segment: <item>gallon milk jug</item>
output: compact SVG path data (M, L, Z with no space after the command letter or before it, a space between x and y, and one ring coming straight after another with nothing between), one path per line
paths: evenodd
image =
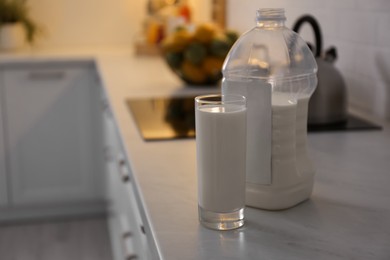
M233 46L224 62L223 69L222 94L240 94L247 97L247 138L246 183L246 205L259 208L273 210L289 208L309 198L313 187L314 169L308 156L307 145L307 124L308 102L317 84L317 64L310 49L302 38L284 25L285 20L284 9L258 9L256 19L256 26L241 36Z

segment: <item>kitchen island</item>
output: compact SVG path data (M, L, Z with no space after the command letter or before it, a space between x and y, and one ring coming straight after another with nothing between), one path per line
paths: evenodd
M242 228L231 231L218 231L208 230L199 224L197 208L196 150L194 139L187 139L164 141L144 141L126 104L127 98L170 96L188 96L216 92L217 88L194 88L184 86L169 70L161 59L150 57L135 57L129 53L124 52L114 55L93 53L86 55L72 54L28 55L17 58L18 62L31 60L86 59L95 61L99 76L115 120L131 171L131 176L146 235L152 258L161 259L338 259L390 259L390 253L390 157L390 134L388 122L381 122L384 130L378 131L335 132L309 134L309 151L316 169L314 190L310 199L291 209L279 211L267 211L246 207L246 224Z
M158 252L162 259L390 259L390 253L390 162L390 135L388 123L383 123L384 128L380 131L335 132L308 134L310 153L316 169L314 190L311 199L291 209L280 211L267 211L246 207L246 225L238 230L221 232L209 230L201 226L198 221L195 143L193 139L183 140L147 142L143 140L125 103L126 98L174 95L189 95L215 92L216 88L204 89L184 87L166 67L162 60L149 58L115 59L98 61L101 76L106 87L128 155L138 189Z

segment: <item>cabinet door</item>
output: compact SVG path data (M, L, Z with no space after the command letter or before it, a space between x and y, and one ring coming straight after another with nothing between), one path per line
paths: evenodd
M1 77L2 75L0 71L0 207L8 205L7 204L7 184L6 180L5 163L5 150L3 138L4 136L2 118L3 114L2 107L2 99L3 93L2 95Z
M14 205L37 203L53 203L95 198L98 194L99 180L94 142L96 129L94 99L98 99L98 90L92 83L92 71L87 65L73 66L38 66L33 69L20 68L8 69L4 73L6 128L10 165L9 169L12 186L12 201Z
M104 113L105 123L106 168L106 175L108 215L108 222L112 246L113 256L114 260L125 259L151 259L148 248L148 242L144 230L144 226L142 222L139 209L135 197L135 193L131 181L131 170L125 158L125 154L120 141L112 114L107 106Z
M118 199L117 186L117 179L115 178L116 170L116 166L114 146L112 143L115 142L114 138L114 127L113 123L111 119L111 115L107 104L106 102L105 109L103 114L104 130L105 160L105 193L107 204L107 218L112 252L114 260L124 259L122 251L121 242L121 233L119 223L118 211L116 203Z

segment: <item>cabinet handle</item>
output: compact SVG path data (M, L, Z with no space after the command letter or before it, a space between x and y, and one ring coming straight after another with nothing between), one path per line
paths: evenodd
M119 171L123 182L125 182L129 181L130 177L129 174L129 170L126 164L126 161L123 159L119 159L118 163L119 167Z
M124 257L125 260L133 260L138 259L138 257L135 253L129 252L129 246L127 246L127 242L131 243L132 235L133 234L129 231L122 233L122 241Z
M101 106L102 112L106 115L107 119L112 120L113 120L113 116L112 111L108 102L109 101L104 100L103 102L102 100Z
M42 80L61 80L65 78L66 73L63 71L34 71L36 72L31 72L28 74L28 78L31 80L39 81Z
M145 227L142 225L140 225L141 232L144 234L146 234Z
M122 236L121 239L124 258L124 259L129 260L133 260L138 259L138 257L134 252L134 245L132 239L133 235L131 231L130 232L130 227L127 218L128 217L124 214L119 214L118 217L122 232Z
M102 110L104 113L109 113L109 107L108 102L104 99L103 98L101 102Z

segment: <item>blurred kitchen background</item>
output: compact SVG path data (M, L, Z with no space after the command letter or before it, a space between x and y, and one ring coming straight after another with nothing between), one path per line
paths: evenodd
M323 50L331 46L336 46L338 53L338 58L335 64L340 70L346 82L348 90L350 107L383 118L390 119L390 1L384 0L345 0L341 1L333 0L324 1L318 0L299 0L295 1L279 0L270 1L260 0L249 0L245 1L228 1L227 17L228 25L241 31L253 24L253 10L259 7L285 7L287 19L286 24L289 28L303 14L311 14L317 19L321 26L323 38ZM302 28L302 35L307 40L313 42L311 28Z
M254 25L255 10L261 7L285 7L287 19L286 25L291 27L298 17L304 14L310 14L317 18L321 26L324 41L323 48L325 49L332 45L337 47L338 53L338 59L335 65L339 68L346 82L348 89L350 107L362 112L375 115L380 118L390 119L390 1L386 0L330 0L326 1L316 0L297 0L293 1L281 0L268 1L264 0L228 0L224 1L216 0L187 0L187 4L191 9L192 21L197 22L210 21L213 8L220 6L225 1L226 26L233 29L243 32ZM111 45L128 45L133 43L142 32L143 24L147 16L148 0L86 0L82 1L74 0L28 0L34 20L45 26L46 36L37 42L37 46L41 48L48 48ZM307 25L303 27L301 33L307 41L312 41L311 30Z
M37 38L32 50L68 49L109 48L130 48L135 50L135 43L146 43L148 22L151 18L152 7L164 3L168 5L177 2L189 8L192 23L201 23L214 21L225 27L242 33L254 26L255 13L258 8L277 7L284 7L287 19L286 24L290 29L297 19L306 13L315 17L321 26L323 39L323 51L333 45L337 48L338 56L335 66L339 69L346 83L348 91L348 101L350 109L374 118L390 120L390 0L297 0L293 1L283 0L86 0L27 0L31 13L31 18L43 27L43 36ZM64 253L72 251L71 246L87 248L79 254L90 255L94 259L109 259L110 248L104 219L98 218L87 223L84 219L61 223L57 225L50 223L39 223L35 226L2 226L0 241L0 259L14 259L4 257L4 250L26 246L27 257L19 259L30 259L30 249L43 244L46 248L46 242L37 239L37 232L49 242L56 235L60 242L67 240L59 234L78 238L62 249ZM315 42L310 26L304 25L299 33L309 42ZM48 259L64 259L50 256L59 250L55 248L47 251ZM99 243L92 242L94 238L98 238Z

